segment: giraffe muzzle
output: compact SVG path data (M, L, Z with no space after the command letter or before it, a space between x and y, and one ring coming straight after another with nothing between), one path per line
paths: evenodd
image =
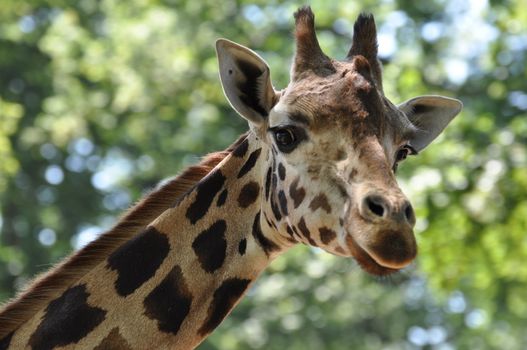
M347 244L355 258L366 271L379 275L389 274L407 266L413 261L417 253L417 247L413 231L415 223L415 215L411 205L400 190L389 196L380 191L370 191L361 196L351 215L355 217L354 224L347 240Z

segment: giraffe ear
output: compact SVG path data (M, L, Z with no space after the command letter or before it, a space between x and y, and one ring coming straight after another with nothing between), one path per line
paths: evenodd
M461 110L463 106L462 102L456 99L439 96L428 95L430 96L422 96L413 98L399 105L398 107L418 129L418 131L414 138L410 140L410 144L417 152L423 149L429 144L442 132L449 123Z
M216 41L216 49L219 63L220 77L224 92L232 107L243 117L258 126L263 124L266 120L271 109L278 100L278 96L273 87L270 78L270 71L268 65L261 57L251 50L245 47L225 39L220 39Z

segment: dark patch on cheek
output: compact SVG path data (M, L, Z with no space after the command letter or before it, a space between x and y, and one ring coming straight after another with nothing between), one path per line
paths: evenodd
M214 292L212 301L208 309L208 313L207 318L198 331L199 335L203 336L213 331L223 320L241 297L246 290L251 280L247 279L233 278L229 278L223 282L221 286Z
M276 192L277 184L278 180L276 174L272 173L272 179L271 184L272 182L271 188L270 203L273 214L276 220L279 221L281 220L282 216L280 212L279 208L276 202L276 198L277 196Z
M317 246L316 242L311 238L311 234L307 226L303 217L299 220L298 227L303 236L308 240L309 244L313 246Z
M244 157L248 149L249 142L247 137L232 151L232 155L236 157L240 158Z
M225 220L218 220L207 229L201 232L196 238L192 244L192 247L199 260L201 267L207 272L211 273L218 269L223 265L226 255L226 251L227 243L225 238L226 224Z
M193 225L207 213L214 198L221 189L226 179L218 168L204 178L197 186L195 201L187 208L186 216Z
M260 212L258 212L253 222L252 233L256 241L267 255L268 255L272 252L280 249L278 245L264 236L263 232L261 231L260 220Z
M240 170L237 176L237 178L241 178L242 177L250 171L255 165L259 157L261 152L261 148L252 152L245 163Z
M239 254L243 256L243 254L244 256L246 251L247 245L247 240L244 238L239 242L238 249Z
M224 189L220 194L217 201L217 207L220 207L224 205L226 201L228 193L228 190L226 189Z
M46 350L59 346L64 346L75 343L82 339L100 324L105 319L106 311L100 308L91 306L87 304L88 293L85 285L78 285L68 289L58 298L49 303L45 311L45 314L39 326L31 336L28 343L33 349Z
M329 214L330 212L331 214L331 207L328 202L326 195L322 193L320 193L312 200L309 206L309 207L313 212L320 208L321 208Z
M322 243L327 245L329 243L335 239L336 237L336 232L326 227L323 227L319 229L320 238Z
M114 327L110 332L94 349L95 350L132 350L131 346L127 342L120 333L118 327Z
M157 321L158 327L160 331L167 333L177 334L184 320L189 313L192 301L192 296L185 281L181 268L176 265L161 282L145 299L143 303L145 310L144 314L149 318Z
M291 184L290 188L289 189L289 194L290 196L293 200L294 208L296 209L301 203L305 197L306 192L305 192L304 188L300 187L299 189L298 185L300 177L297 177Z
M165 234L159 232L152 225L125 243L110 255L107 261L107 267L113 270L117 271L118 276L114 286L120 296L126 296L132 293L144 283L153 276L168 254L170 248L168 238Z
M266 174L265 187L265 197L267 201L269 198L270 191L271 185L271 181L272 169L270 166Z
M252 204L256 201L259 195L259 191L260 189L259 184L253 181L251 181L243 186L240 192L238 199L238 203L240 207L245 208L246 208Z
M281 189L278 194L278 198L280 206L281 209L284 216L287 216L288 214L287 201L285 194Z
M13 336L14 332L15 331L13 331L0 340L0 350L7 350L10 344L12 336Z
M286 170L282 163L279 163L278 168L278 174L281 181L285 180L286 174Z

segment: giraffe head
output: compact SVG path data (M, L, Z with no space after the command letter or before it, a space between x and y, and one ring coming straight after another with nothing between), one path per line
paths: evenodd
M252 130L268 151L267 162L262 170L262 182L265 188L262 204L262 227L293 240L316 246L341 256L353 256L366 271L380 275L388 274L406 266L413 260L417 252L413 229L415 218L411 204L398 185L394 174L398 164L409 155L417 154L439 135L446 126L461 110L462 104L458 100L437 96L416 97L396 106L383 95L381 67L377 57L376 27L372 15L360 15L355 23L352 45L344 61L333 60L323 53L316 38L313 13L308 6L295 12L296 28L296 52L291 71L291 81L283 91L276 91L272 86L269 67L262 58L247 48L223 39L217 41L220 75L225 94L235 110L248 121Z

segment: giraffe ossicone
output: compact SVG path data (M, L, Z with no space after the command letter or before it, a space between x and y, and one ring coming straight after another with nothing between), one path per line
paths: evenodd
M128 212L115 227L38 279L0 311L0 349L52 349L56 347L83 349L143 349L160 348L193 349L219 325L270 261L298 243L315 246L337 255L354 258L365 271L379 276L393 273L410 264L418 252L413 231L415 217L411 204L398 186L395 177L396 166L409 155L418 153L437 137L462 108L461 101L434 95L416 97L396 106L385 97L382 85L382 70L378 59L375 23L371 15L360 15L355 24L351 48L344 60L338 61L324 54L316 38L314 16L309 7L302 7L294 14L296 49L289 86L279 91L272 86L269 65L249 48L224 39L216 41L221 83L226 96L234 109L249 122L250 130L225 151L213 154L149 194Z

